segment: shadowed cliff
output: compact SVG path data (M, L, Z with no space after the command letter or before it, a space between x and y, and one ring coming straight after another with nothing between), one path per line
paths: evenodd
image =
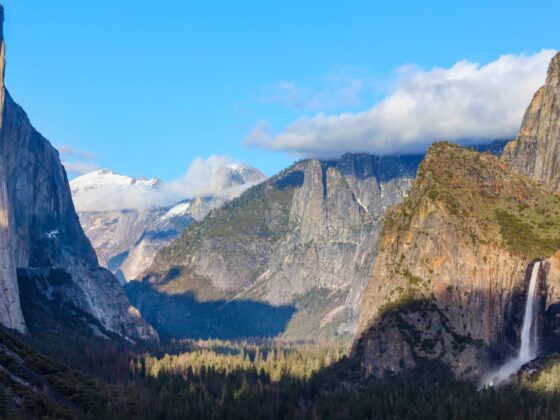
M518 326L523 312L519 295L526 290L528 269L532 260L549 258L560 246L560 198L522 175L513 171L495 156L464 149L448 143L440 143L432 146L421 164L409 196L403 203L389 210L385 219L375 267L363 299L359 334L354 352L368 374L382 375L385 370L396 372L414 367L419 357L438 358L448 364L457 376L467 378L478 378L499 355L506 355L516 348L512 343L511 318ZM559 300L558 287L559 276L549 269L555 264L553 258L545 262L546 280L546 306L541 309L542 314ZM392 310L409 305L414 305L403 311Z

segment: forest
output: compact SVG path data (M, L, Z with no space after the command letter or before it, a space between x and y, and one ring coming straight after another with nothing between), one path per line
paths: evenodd
M540 361L539 374L521 374L515 383L503 388L478 390L476 384L456 381L443 364L434 361L419 365L413 372L376 379L365 379L348 356L351 347L328 342L269 340L182 340L159 344L143 344L135 345L89 337L75 337L74 346L62 346L54 340L40 342L22 338L4 330L0 333L2 365L8 367L0 371L0 417L22 419L21 415L57 418L138 418L161 419L198 418L298 418L302 419L347 418L391 419L410 418L460 419L465 418L558 418L560 414L560 355L550 355ZM11 410L10 402L15 388L9 372L16 364L18 357L24 360L26 370L32 370L36 376L30 380L49 392L43 393L23 391L19 394L25 412Z

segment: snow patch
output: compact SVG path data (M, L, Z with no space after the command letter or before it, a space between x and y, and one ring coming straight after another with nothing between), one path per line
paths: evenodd
M168 219L174 217L188 215L191 213L191 207L192 203L189 201L187 202L181 203L174 206L165 213L162 217L164 219Z
M45 236L50 239L55 239L57 236L59 232L58 230L53 230L49 232L47 232L46 231Z

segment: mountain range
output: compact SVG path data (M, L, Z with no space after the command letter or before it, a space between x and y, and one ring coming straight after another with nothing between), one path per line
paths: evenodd
M174 239L193 221L200 220L213 208L218 207L250 186L264 180L266 176L256 169L242 164L224 164L215 169L210 180L212 195L194 196L187 190L181 200L170 205L165 202L167 198L164 193L159 194L163 183L157 179L139 179L117 174L109 170L98 170L73 179L70 183L73 198L78 207L78 214L83 228L96 251L101 265L111 270L123 284L138 277L151 263L157 252ZM96 203L116 194L130 198L130 203L123 203L122 208L95 209ZM141 207L136 202L141 197L148 197L155 193L155 200L151 200L149 204Z
M204 219L188 227L183 234L160 252L140 282L130 282L126 288L129 298L163 334L177 334L181 336L220 337L260 336L283 334L290 337L349 335L355 330L358 307L369 269L375 259L376 243L381 218L386 208L403 200L422 156L386 157L348 154L336 161L307 160L297 163L266 181L249 189L240 196L212 212Z
M226 163L214 168L205 188L121 175L104 168L69 181L57 151L35 128L4 86L5 46L0 27L0 338L0 416L103 417L114 415L113 408L132 417L151 409L154 417L210 416L227 417L224 407L244 408L230 417L251 417L253 408L271 417L320 418L317 411L338 403L342 419L358 411L390 418L417 416L422 408L435 415L420 388L436 389L436 398L443 396L436 415L441 419L455 389L468 390L472 402L490 395L490 405L504 395L511 401L553 398L541 389L537 397L516 387L528 378L557 374L560 348L560 127L560 52L550 62L545 85L534 94L515 139L465 148L447 141L434 142L425 154L382 156L351 152L334 159L303 159L269 178L250 165ZM486 380L523 354L530 354L505 380L513 394L486 393L485 386L501 383ZM412 409L393 415L370 409L360 398L382 409L406 398ZM545 404L547 412L531 411L532 416L560 412L560 399L557 409ZM557 377L545 389L557 387ZM342 355L345 342L351 351ZM101 372L95 380L86 375Z

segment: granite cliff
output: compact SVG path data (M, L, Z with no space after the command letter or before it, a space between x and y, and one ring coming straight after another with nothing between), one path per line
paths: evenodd
M378 256L362 302L358 334L352 355L359 360L366 374L381 376L387 371L398 372L431 359L443 360L459 378L478 378L491 368L515 355L519 348L521 327L530 274L535 260L544 261L538 273L537 324L540 350L558 350L559 288L558 251L560 247L560 223L557 156L560 145L560 95L560 55L556 55L550 64L546 85L537 91L525 115L517 138L506 145L501 158L443 143L433 145L422 162L408 199L388 211L380 240Z
M126 289L131 300L162 333L195 336L285 335L295 337L351 335L355 330L361 294L375 260L377 239L384 210L405 197L422 156L382 157L349 154L336 161L307 160L297 163L267 181L249 189L238 198L213 211L201 221L190 225L181 236L158 254L142 282L130 282Z
M359 358L367 374L381 375L386 371L396 372L416 365L423 360L437 358L447 363L459 377L477 378L495 362L515 353L519 343L519 331L532 260L550 257L560 246L560 198L524 176L513 171L503 162L491 155L468 150L446 143L439 143L431 147L421 165L408 199L387 213L379 246L379 254L363 298L358 338L354 348L354 356ZM552 305L557 305L557 298L546 291L546 284L555 284L559 280L543 272L551 268L548 260L541 275L540 290L542 297L541 314Z
M14 250L14 246L16 239L14 228L14 217L12 204L8 192L8 174L5 161L0 160L0 276L2 292L0 295L0 323L10 328L25 332L27 331L20 304L19 289L17 281L16 266ZM3 127L6 92L4 84L5 64L5 46L3 34L3 7L0 7L0 105L2 112L0 112L0 131L4 131Z
M514 169L525 174L530 178L543 184L551 191L560 192L560 59L560 52L551 61L548 71L545 85L536 92L524 116L522 125L516 138L506 146L502 158Z
M2 286L6 293L2 298L1 321L6 326L25 331L22 312L32 333L41 329L34 321L42 321L33 315L37 302L30 304L26 296L18 296L18 290L40 290L41 304L60 313L63 309L69 319L79 313L87 314L101 326L109 331L133 338L152 338L158 336L130 304L114 275L99 267L95 253L80 225L74 207L66 174L57 152L45 138L33 128L23 109L14 102L4 85L3 78L0 88L1 123L0 131L0 217L3 233L0 243L0 269L2 273ZM4 63L4 44L2 40L0 62L3 77ZM3 22L3 7L0 15Z

